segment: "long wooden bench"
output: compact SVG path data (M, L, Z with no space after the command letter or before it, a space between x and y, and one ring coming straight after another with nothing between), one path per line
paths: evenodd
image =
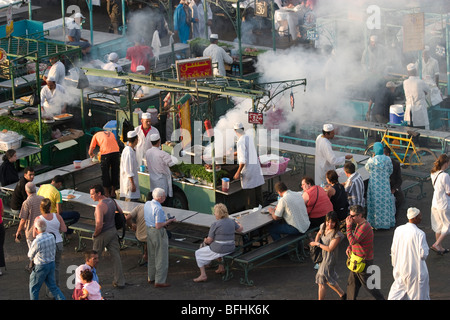
M253 285L253 281L249 279L249 272L253 269L284 255L288 254L291 256L291 260L299 261L303 261L305 256L303 249L303 240L307 240L308 234L316 230L309 230L306 234L300 235L288 235L261 247L239 255L236 253L236 257L227 257L226 259L236 262L244 271L244 276L240 281L241 284L249 285ZM226 262L226 269L230 269L230 261Z

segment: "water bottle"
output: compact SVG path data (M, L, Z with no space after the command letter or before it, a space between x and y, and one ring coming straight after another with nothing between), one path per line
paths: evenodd
M233 65L232 68L232 75L236 75L236 66Z
M239 66L236 66L235 74L238 76L240 76L240 71Z

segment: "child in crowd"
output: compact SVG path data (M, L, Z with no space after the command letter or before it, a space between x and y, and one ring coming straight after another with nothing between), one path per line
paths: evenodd
M93 275L92 271L88 270L83 270L85 271L81 271L80 276L81 279L83 284L83 292L81 296L78 298L81 300L104 300L102 296L100 291L101 287L98 283L98 282L93 280Z

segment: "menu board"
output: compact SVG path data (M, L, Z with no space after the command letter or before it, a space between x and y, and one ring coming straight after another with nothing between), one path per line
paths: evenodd
M403 52L420 51L424 49L424 36L425 32L424 21L424 13L418 13L414 14L410 14L403 17Z

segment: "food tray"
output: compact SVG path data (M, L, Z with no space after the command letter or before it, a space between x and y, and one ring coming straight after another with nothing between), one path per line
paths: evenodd
M73 115L71 114L66 113L66 114L57 115L53 117L54 120L59 121L73 118Z

